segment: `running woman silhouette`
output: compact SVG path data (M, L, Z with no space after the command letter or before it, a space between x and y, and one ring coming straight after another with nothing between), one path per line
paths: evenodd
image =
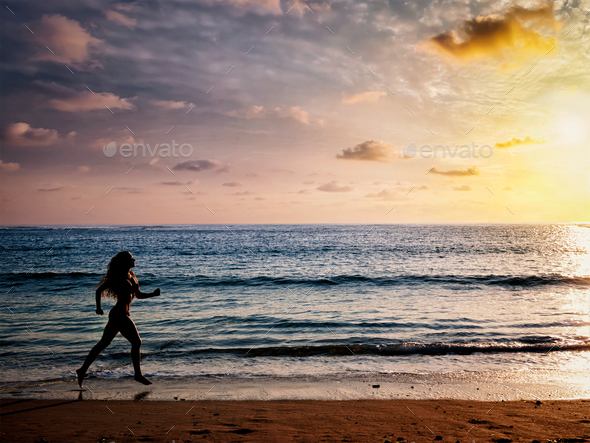
M135 266L135 260L129 251L121 251L112 258L107 268L106 274L97 286L96 295L96 314L103 315L101 305L101 296L113 297L117 302L109 313L109 318L102 337L98 343L91 350L81 368L76 371L79 385L82 388L84 378L89 367L98 356L112 341L119 332L131 343L131 354L135 373L134 380L148 386L151 382L142 375L140 364L140 349L142 342L136 327L129 314L129 308L133 298L144 299L159 296L161 292L159 288L151 293L140 292L138 281L131 268Z

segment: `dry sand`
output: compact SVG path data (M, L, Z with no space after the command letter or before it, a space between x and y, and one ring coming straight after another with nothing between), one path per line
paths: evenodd
M293 400L277 401L103 401L3 399L1 403L1 442L8 442L208 442L381 442L388 441L425 442L480 442L539 441L558 440L575 442L590 441L590 400L530 401L487 402L463 400L366 400L344 401Z

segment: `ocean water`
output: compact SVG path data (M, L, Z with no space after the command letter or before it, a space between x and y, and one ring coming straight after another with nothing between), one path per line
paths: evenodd
M326 376L335 379L357 374L428 374L536 370L572 373L587 371L590 365L590 224L558 225L233 225L57 227L0 227L2 237L0 359L0 383L5 385L71 378L71 370L80 366L91 347L100 339L112 301L103 299L104 316L95 315L93 286L101 280L110 258L121 250L130 250L136 259L135 272L144 293L161 287L162 296L131 303L131 315L143 340L143 369L148 377L224 376L241 378ZM132 374L128 343L120 334L89 369L103 378L116 378Z

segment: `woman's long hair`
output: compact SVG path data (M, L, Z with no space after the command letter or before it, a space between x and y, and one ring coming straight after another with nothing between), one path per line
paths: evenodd
M107 271L105 275L99 283L93 288L97 288L106 283L106 289L104 289L101 295L115 299L117 299L117 295L115 291L116 284L122 281L126 281L131 274L133 280L137 281L133 273L129 272L130 268L129 264L132 258L130 251L121 251L114 256L110 261L107 267Z

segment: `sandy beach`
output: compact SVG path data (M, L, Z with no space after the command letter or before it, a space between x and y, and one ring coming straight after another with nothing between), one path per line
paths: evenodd
M399 374L387 377L357 377L337 379L297 378L269 378L245 379L226 377L159 378L149 387L141 387L129 377L116 379L98 376L88 377L85 390L79 390L73 379L2 388L0 392L2 429L1 440L8 442L180 442L201 441L224 442L378 442L415 441L479 442L540 441L590 441L590 402L585 378L577 378L577 383L559 383L550 377L528 374L480 373L476 376Z
M475 442L546 441L590 441L590 400L485 402L456 400L263 401L149 401L5 400L1 402L2 442L189 442L196 441L229 442L380 442L411 441Z

